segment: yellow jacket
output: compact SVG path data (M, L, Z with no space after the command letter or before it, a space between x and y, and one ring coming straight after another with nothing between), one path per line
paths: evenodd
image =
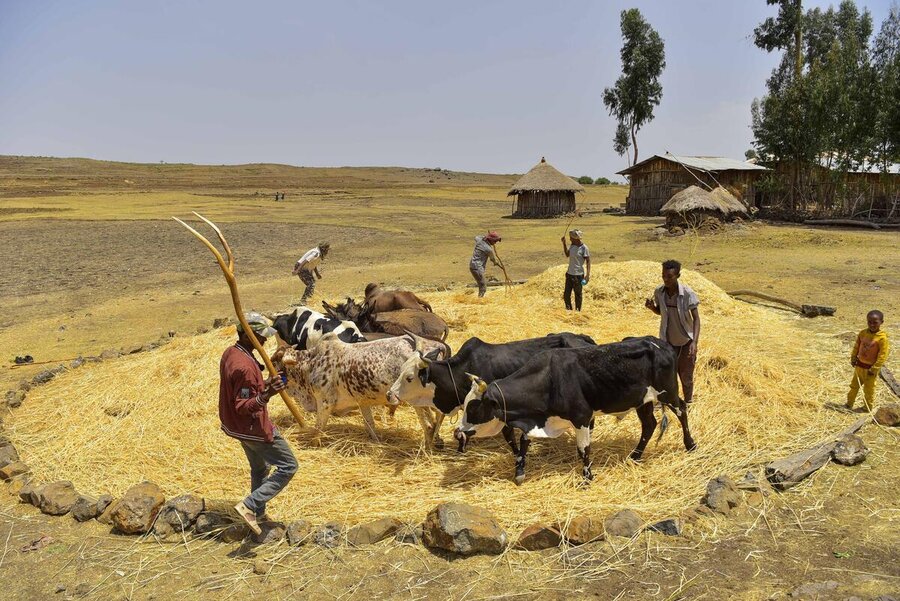
M884 364L888 355L889 349L889 344L886 332L881 330L873 334L868 329L864 329L858 335L851 354L851 360L856 360L860 363L871 366L874 369L880 369Z

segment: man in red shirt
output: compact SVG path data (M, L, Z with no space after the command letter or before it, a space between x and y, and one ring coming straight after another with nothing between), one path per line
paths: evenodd
M253 356L253 345L241 325L238 325L238 341L224 351L220 364L219 413L222 431L240 442L249 462L251 471L251 494L234 507L257 535L261 534L259 520L266 520L266 503L278 494L290 481L298 469L298 464L287 442L283 439L269 419L267 404L285 385L280 374L265 380L262 374L262 367ZM261 344L276 333L270 321L258 312L245 313L248 324Z

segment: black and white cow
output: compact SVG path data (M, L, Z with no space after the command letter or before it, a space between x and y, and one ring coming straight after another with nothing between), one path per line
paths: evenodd
M273 321L273 325L282 341L298 350L310 350L316 346L324 334L333 332L339 340L349 343L362 342L366 340L355 323L331 318L301 305L289 313L277 315Z
M583 462L583 477L591 480L590 442L595 414L621 414L631 410L636 410L642 426L641 437L630 458L639 460L657 425L653 405L658 400L663 408L661 436L667 425L666 407L673 410L682 425L685 448L690 451L697 447L688 428L687 407L678 394L675 350L667 343L655 337L641 337L593 347L555 350L538 354L510 376L488 382L474 375L456 436L463 451L468 438L490 436L502 432L516 455L515 481L519 485L524 479L526 454L531 438L554 438L571 428L575 428L577 451ZM518 451L513 436L513 427L522 432Z
M397 379L388 392L389 403L396 404L402 401L414 407L434 408L439 411L438 422L435 428L436 435L445 416L455 412L461 408L470 388L470 382L465 373L475 373L489 381L505 377L513 373L537 353L549 349L572 348L596 345L589 336L569 333L559 333L541 337L499 344L491 344L474 337L466 341L455 355L448 360L436 360L436 354L414 353L404 364Z

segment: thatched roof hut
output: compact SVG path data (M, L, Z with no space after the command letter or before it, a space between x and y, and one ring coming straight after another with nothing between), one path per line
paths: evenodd
M692 185L676 193L663 206L660 210L660 214L665 215L668 226L681 225L697 226L707 219L726 220L747 215L747 208L732 194L720 185L711 191Z
M584 192L584 188L571 178L561 173L551 165L542 157L541 161L520 179L516 183L508 192L508 196L513 195L517 196L512 215L513 217L532 218L553 217L575 211L575 192Z

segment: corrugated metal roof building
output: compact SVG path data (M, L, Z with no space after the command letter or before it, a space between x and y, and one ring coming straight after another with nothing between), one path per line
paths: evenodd
M770 170L754 163L719 157L685 156L666 153L662 155L655 155L617 173L629 178L630 190L626 202L626 213L640 215L659 215L660 208L675 194L691 185L696 185L710 190L720 185L725 187L749 207L755 205L756 192L754 185L758 178Z

